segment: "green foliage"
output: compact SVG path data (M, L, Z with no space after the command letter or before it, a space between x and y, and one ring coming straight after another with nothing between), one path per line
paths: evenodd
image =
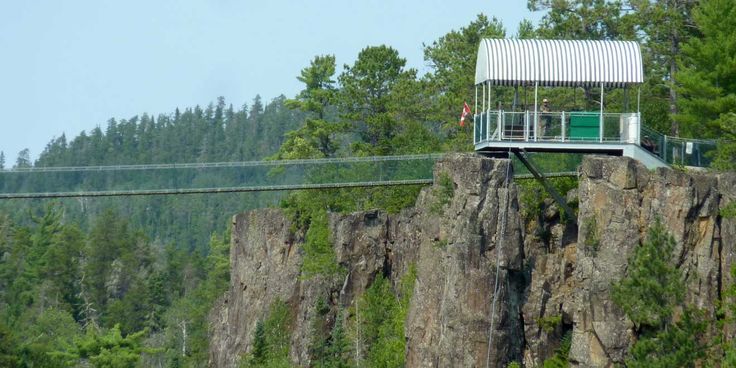
M367 366L376 367L403 367L405 358L405 345L404 326L416 278L416 270L413 264L401 279L397 288L398 296L393 292L390 280L379 275L356 303L359 303L357 310L360 315L356 317L356 337L365 348L365 356ZM357 353L362 357L364 350Z
M264 321L257 324L253 340L253 347L250 354L244 357L241 362L241 367L246 367L250 368L263 367L274 368L279 367L291 367L288 357L289 353L292 318L291 313L287 304L282 301L278 300L270 306L269 314Z
M307 116L314 117L314 114L288 108L285 97L281 96L269 102L263 101L258 97L238 109L226 104L222 97L208 106L177 109L169 113L156 116L143 114L125 119L111 119L96 128L69 139L63 135L51 141L35 163L36 167L199 162L223 162L261 160L276 153L286 138L285 133L301 128ZM141 230L152 240L162 244L172 243L184 250L195 250L205 255L211 233L224 231L232 214L244 210L276 205L283 194L277 193L230 193L232 194L125 198L63 199L66 221L76 223L81 230L88 231L101 213L112 207L134 227ZM215 170L169 170L152 172L103 172L28 174L2 174L9 180L0 180L0 189L10 192L97 190L170 188L174 187L241 186L243 182L256 183L265 181L267 170ZM30 210L35 213L44 207L37 201L0 202L0 211L7 213L18 223L28 224L25 214Z
M425 77L427 87L433 97L429 119L440 123L442 131L447 138L442 149L452 151L472 151L472 125L468 124L463 127L459 126L458 121L464 102L472 103L474 96L474 83L475 59L468 56L476 54L481 38L505 38L505 31L501 21L495 18L491 19L480 13L472 22L458 30L453 30L430 44L424 46L424 58L428 65L432 68L432 72Z
M597 222L595 216L593 215L584 221L583 226L583 230L585 237L583 243L584 248L585 252L589 255L595 255L600 247L600 241Z
M639 338L632 348L630 354L630 358L626 360L627 367L636 368L696 367L699 360L706 357L707 347L701 339L706 330L707 324L700 312L694 309L685 309L680 320L664 329L645 334Z
M20 362L18 356L18 348L16 338L12 330L6 325L2 319L0 319L0 366L11 368L20 367Z
M692 18L692 12L697 2L684 0L628 0L628 4L633 11L626 15L627 20L639 33L645 70L645 83L642 89L642 115L649 126L656 129L677 136L681 133L678 118L672 120L670 114L677 113L676 105L680 99L676 90L676 85L679 79L677 62L683 43L696 34Z
M675 240L665 229L658 219L649 230L648 238L641 246L637 247L629 262L626 276L613 285L611 298L637 326L645 326L657 329L663 328L670 323L673 308L681 303L684 297L682 276L672 263Z
M521 364L515 361L510 363L507 366L507 368L522 368Z
M680 70L677 75L681 97L678 101L680 112L676 118L682 121L690 135L721 139L718 149L715 164L718 168L731 170L736 168L736 147L736 89L736 40L733 36L733 29L736 29L736 3L730 0L704 0L693 10L693 17L700 36L690 38L683 46L680 61Z
M86 334L75 341L75 345L64 351L57 351L50 354L53 357L66 361L67 366L77 365L81 362L89 362L92 366L100 368L132 368L136 367L144 350L143 346L143 342L146 332L142 331L124 336L121 333L119 325L115 325L104 334L97 333L93 330L88 330Z
M56 309L48 309L36 314L32 311L28 311L24 316L23 325L27 327L18 333L22 342L19 347L20 353L20 366L66 367L64 358L57 356L53 352L66 349L74 344L75 339L79 338L79 327L68 312Z
M435 200L430 206L430 211L435 214L441 214L441 213L446 205L449 204L453 197L454 197L455 185L451 177L445 171L439 174L437 186L433 190Z
M415 78L416 70L403 70L407 60L400 57L397 51L390 47L384 45L375 47L367 47L360 52L353 66L345 66L345 71L338 77L342 88L339 94L339 104L344 117L353 124L355 132L359 134L360 141L353 144L352 150L359 155L385 155L393 152L392 140L399 134L399 118L392 105L392 100L398 92L396 89L400 86L411 83Z
M554 316L541 317L537 319L537 325L542 328L542 330L549 334L555 331L557 327L561 324L562 320L562 315L552 315Z
M213 235L210 240L210 250L208 255L201 264L197 261L185 265L185 274L175 278L179 284L192 285L190 292L172 302L171 306L166 309L162 319L165 326L164 332L166 337L165 348L169 357L173 357L185 365L197 366L207 361L209 350L209 329L208 316L215 302L228 289L230 272L229 254L230 246L229 239L231 235L227 232L219 236ZM204 275L196 276L197 268L201 268ZM186 275L194 272L196 275Z
M719 137L722 131L719 125L722 115L736 110L736 57L733 52L736 48L736 42L731 32L736 26L736 4L729 0L707 0L701 2L692 13L700 37L691 38L682 48L680 71L677 75L679 80L682 97L679 101L681 113L678 117L693 133L706 134L711 137Z
M721 315L723 322L730 323L736 322L736 283L732 282L726 286L722 296ZM721 338L721 347L724 353L723 356L722 367L732 368L736 366L736 341L733 339L727 339ZM731 280L736 280L736 266L732 266L730 272Z
M285 105L290 108L299 110L309 115L302 127L286 133L286 140L280 147L278 153L272 158L279 159L298 159L332 157L338 148L337 136L346 131L348 125L329 121L325 118L329 108L333 106L336 100L336 92L335 83L332 79L335 73L335 56L328 55L315 57L310 66L302 70L301 75L296 78L305 84L305 89L298 94L295 99L286 100Z
M519 199L521 206L521 213L523 218L528 222L539 219L544 208L545 200L552 200L551 196L540 182L535 179L530 179L526 180L519 180L515 182L519 189ZM578 186L577 178L563 177L557 178L547 178L548 181L557 192L564 196L568 192ZM567 216L564 211L561 211L561 216Z
M629 29L629 24L623 20L620 1L592 0L567 0L561 1L527 0L527 7L533 11L548 10L541 20L538 32L540 37L551 39L597 40L616 39L633 35L633 30Z
M629 262L626 276L612 286L611 298L626 314L638 328L640 335L632 349L626 363L627 367L695 367L706 355L708 345L703 336L708 326L700 310L686 306L675 321L672 312L683 303L684 289L681 272L671 263L675 242L673 238L658 219L650 228L647 240L636 249Z
M442 249L446 248L448 244L449 244L447 239L440 239L433 241L433 243L432 243L435 248Z
M328 216L327 211L320 211L311 216L311 221L306 234L306 241L304 247L304 256L301 268L301 273L304 277L309 278L317 275L332 276L341 273L342 269L337 263L336 256L331 242L329 239Z
M560 347L556 350L554 355L543 362L543 368L567 368L569 365L569 354L571 346L572 339L572 335L571 331L563 336L560 342Z
M334 325L330 331L328 323L330 312L330 308L321 297L315 306L316 314L313 321L312 336L312 341L310 347L310 352L312 360L312 366L322 368L347 368L355 366L352 360L350 342L344 326L345 316L339 309L334 317Z

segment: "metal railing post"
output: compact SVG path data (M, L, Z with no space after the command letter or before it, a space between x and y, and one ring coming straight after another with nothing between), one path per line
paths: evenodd
M490 117L491 113L490 110L486 112L486 140L489 141L490 141L491 136L490 129Z
M506 125L506 116L501 109L500 111L499 109L500 118L501 116L503 126L505 127Z
M565 132L565 113L563 110L561 113L561 134L562 142L565 142L566 133Z
M500 118L499 120L498 117L496 122L498 135L497 139L500 141L502 137L502 131L501 127Z
M501 110L498 110L498 116L497 118L500 126L499 133L499 140L503 140L504 135L505 121L502 120L502 114Z
M530 111L526 110L524 115L525 125L524 123L525 131L525 141L528 141L529 139L529 112ZM536 140L536 136L535 135L534 140Z
M475 114L473 118L473 132L474 144L475 144L479 143L477 141L476 128L477 130L477 116L479 115Z

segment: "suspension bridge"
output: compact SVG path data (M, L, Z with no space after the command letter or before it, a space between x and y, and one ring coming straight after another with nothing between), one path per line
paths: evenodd
M440 153L406 155L310 159L196 163L68 166L15 168L0 171L0 199L36 199L168 195L205 194L326 189L433 184L433 165L445 155ZM567 157L565 165L545 169L544 175L548 177L563 176L575 176L579 159ZM525 179L534 177L521 165L514 165L520 168L515 174L516 179Z

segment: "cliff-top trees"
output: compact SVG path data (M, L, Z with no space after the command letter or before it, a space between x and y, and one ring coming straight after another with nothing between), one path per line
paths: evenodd
M339 77L341 88L337 99L341 114L352 126L353 132L359 136L360 140L352 145L353 152L359 155L384 155L394 153L400 148L393 145L393 139L402 132L400 115L415 106L393 103L401 98L421 93L416 84L416 71L412 69L405 69L406 60L400 57L396 50L385 45L363 48L353 66L346 65L344 71Z
M498 19L494 18L490 19L484 15L480 14L470 24L456 31L451 31L429 45L424 45L424 59L432 69L432 73L428 74L425 79L433 96L432 113L431 120L442 122L442 127L448 137L446 144L447 150L470 150L472 142L472 124L467 124L464 129L458 126L458 119L464 102L471 104L474 98L475 57L481 38L503 38L505 34L504 27Z
M725 141L720 148L716 164L722 168L736 168L736 90L736 16L736 2L729 0L703 0L695 10L693 16L701 36L691 38L682 48L680 63L681 70L678 74L681 97L678 101L681 111L677 116L690 134L701 137L720 138Z
M622 1L594 0L527 0L527 7L533 11L547 10L549 12L542 17L538 33L544 38L559 39L592 40L612 40L624 38L632 34L626 23L622 21Z
M695 32L692 22L692 11L696 4L694 0L628 0L628 4L633 10L630 14L631 21L635 26L636 30L647 36L643 37L644 57L647 64L646 71L647 87L653 89L662 96L666 96L668 101L668 112L672 115L677 114L678 96L676 87L678 75L678 69L677 60L683 43L689 40ZM679 136L680 132L679 118L675 117L672 121L668 131L672 135ZM651 109L648 105L644 108Z
M274 158L283 159L320 158L333 156L339 147L336 136L345 131L346 126L340 123L328 121L327 117L328 109L334 105L336 94L335 81L332 79L335 73L335 57L331 55L317 56L311 61L310 66L303 69L297 79L305 84L305 88L293 99L288 100L284 103L288 108L297 109L309 115L301 128L288 132L285 141Z

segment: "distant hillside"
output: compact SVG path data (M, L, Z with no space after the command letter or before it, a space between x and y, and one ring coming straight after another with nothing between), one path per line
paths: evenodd
M121 120L110 119L105 128L97 127L70 139L63 135L51 141L35 163L35 167L165 163L214 162L260 160L275 153L282 144L286 132L296 129L303 123L305 114L285 107L285 97L281 96L266 104L257 96L250 106L244 105L237 109L220 97L215 104L211 103L204 109L198 106L155 117L144 114ZM192 249L199 247L204 251L211 233L224 230L229 216L245 209L277 204L278 194L243 194L197 195L169 197L75 199L63 200L67 221L78 223L85 229L105 208L113 208L131 221L134 227L144 229L149 237L163 243L174 242L178 247ZM89 175L43 175L18 183L5 182L0 184L12 187L14 191L65 190L89 186L97 178ZM166 187L176 173L166 172L143 173L137 172L123 178L117 177L108 184L117 186L126 185L137 188ZM27 220L27 210L39 211L40 201L6 202L0 203L3 209L21 223ZM194 183L207 183L216 172L190 172L187 177L178 179ZM96 186L117 189L102 182Z

